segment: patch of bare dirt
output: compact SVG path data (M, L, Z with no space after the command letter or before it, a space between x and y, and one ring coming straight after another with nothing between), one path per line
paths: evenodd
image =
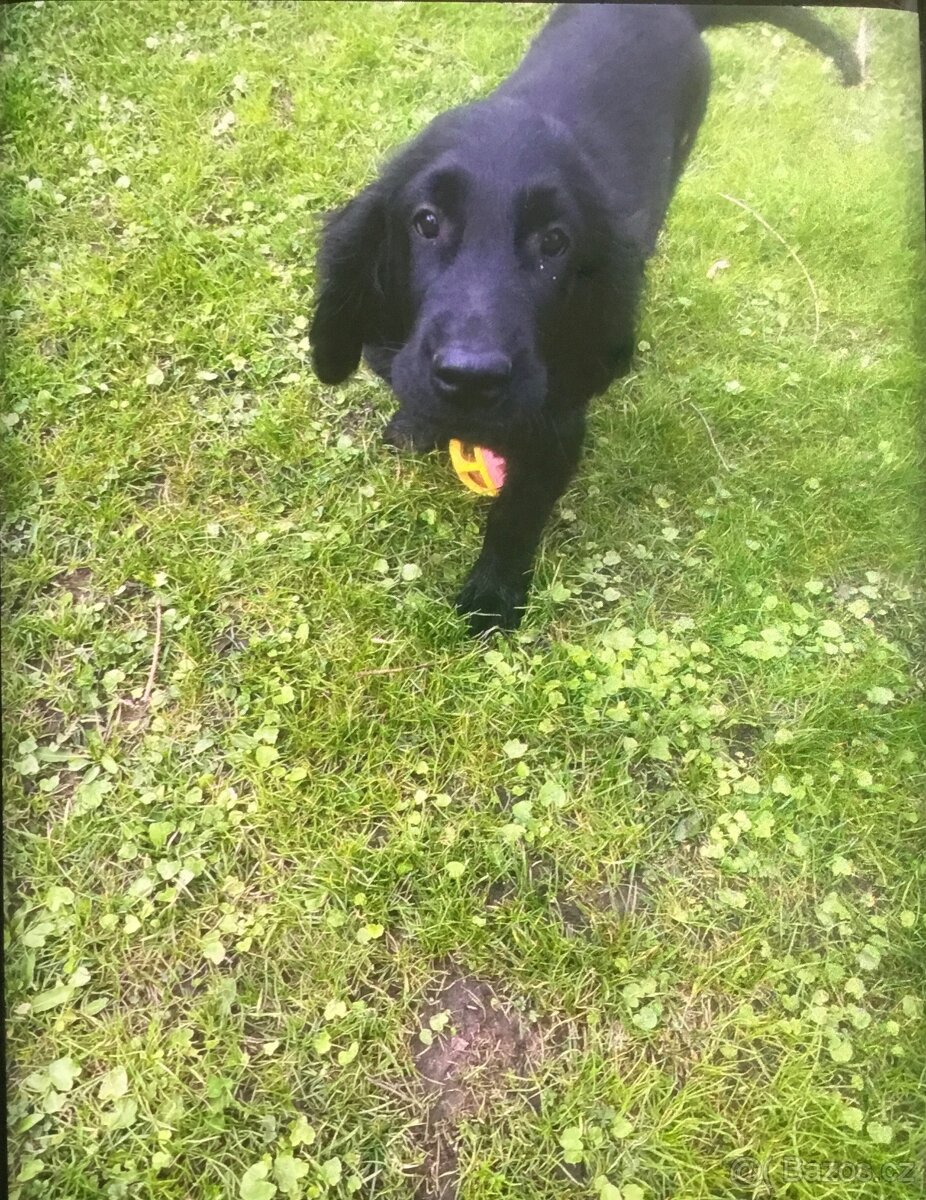
M551 861L538 854L528 862L528 877L531 887L548 905L551 916L562 924L567 933L577 934L585 933L590 929L595 914L615 917L622 920L631 918L646 907L652 890L639 871L632 869L612 879L603 875L598 882L579 884L568 881L557 887L555 867ZM517 893L517 884L509 876L492 881L486 896L486 905L490 908L503 907L514 899Z
M672 1008L660 1029L657 1037L641 1046L642 1057L665 1074L676 1092L684 1086L692 1071L716 1053L716 1038L736 1006L730 997L722 993L697 993L687 992L673 998Z
M343 413L339 423L340 433L352 436L358 435L366 432L372 434L376 432L381 422L381 418L376 407L370 403L364 403Z
M232 621L218 634L213 643L214 652L221 657L240 652L248 647L248 639L240 634L237 626Z
M651 760L640 759L630 763L628 767L628 773L630 777L643 793L649 796L663 796L669 790L673 783L673 778L671 772L671 764L661 764Z
M746 723L739 723L729 727L726 732L730 756L742 765L755 759L756 750L763 736L763 731L760 727Z
M91 599L93 594L92 583L92 571L88 568L78 568L70 572L61 573L53 578L49 585L69 593L76 604L87 604Z
M61 338L47 337L42 339L39 345L39 350L43 357L54 359L59 359L65 357L68 351L68 340Z
M604 882L590 894L588 901L597 911L623 918L632 917L645 907L651 895L651 889L638 871L632 869L615 882Z
M154 470L144 481L140 483L135 494L138 505L142 508L151 508L160 505L169 505L171 500L171 482L168 473L162 470Z
M372 849L378 849L385 845L389 839L389 827L386 821L382 819L376 819L372 824L367 834L368 844Z
M595 913L624 920L633 917L646 905L651 890L638 873L631 871L614 882L604 880L598 884L573 891L560 891L552 898L551 907L569 932L584 933L590 928Z
M434 1032L430 1045L422 1045L418 1028L412 1036L412 1051L428 1110L420 1137L424 1158L415 1200L455 1200L458 1195L458 1157L455 1133L456 1125L463 1119L483 1120L496 1102L511 1094L512 1077L525 1080L542 1055L542 1035L540 1029L525 1022L513 1004L500 996L491 982L450 969L439 991L424 1006L419 1017L419 1028Z
M295 105L293 95L289 88L279 81L274 81L271 85L271 106L273 111L282 125L287 126L292 124L295 111Z
M47 699L38 698L32 702L30 715L33 719L28 722L33 731L33 736L39 739L53 739L64 732L67 722L63 713L52 705Z

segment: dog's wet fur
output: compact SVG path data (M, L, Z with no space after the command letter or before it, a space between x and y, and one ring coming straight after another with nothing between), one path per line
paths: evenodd
M517 627L527 600L533 559L547 518L578 466L589 400L630 369L644 270L706 110L710 78L709 56L700 31L713 26L761 21L788 29L833 58L847 84L858 82L859 66L850 47L805 10L772 6L674 6L614 4L560 4L516 70L488 98L442 113L386 165L377 179L326 221L318 261L319 288L310 336L316 375L327 384L343 382L364 361L390 385L400 403L383 436L394 446L422 451L446 446L452 437L489 448L507 459L507 482L490 507L482 550L456 600L473 633Z

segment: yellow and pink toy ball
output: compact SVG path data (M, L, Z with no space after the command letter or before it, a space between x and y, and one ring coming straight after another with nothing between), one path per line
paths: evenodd
M504 483L506 474L506 464L504 459L486 448L474 446L452 438L449 445L451 462L461 482L470 490L477 494L485 496L497 496Z

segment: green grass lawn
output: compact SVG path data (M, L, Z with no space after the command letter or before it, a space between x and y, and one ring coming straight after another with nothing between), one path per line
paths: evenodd
M924 377L915 328L924 269L916 17L870 11L867 83L848 92L810 48L757 27L710 34L716 83L708 119L653 263L637 371L595 404L588 456L548 533L523 631L491 645L468 642L449 602L477 550L484 505L456 483L445 456L396 459L379 442L391 397L366 373L341 390L319 386L307 363L317 217L368 181L387 152L444 107L484 92L517 63L546 5L167 2L20 5L3 13L4 611L6 981L12 1195L23 1200L267 1200L295 1196L446 1200L914 1199L923 1193L926 1158L926 913L923 658L917 579L921 465L915 433ZM825 18L855 38L861 13L841 10Z

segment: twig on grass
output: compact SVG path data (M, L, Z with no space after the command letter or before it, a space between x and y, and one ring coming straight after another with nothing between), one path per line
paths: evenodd
M373 1076L368 1076L368 1081L385 1091L403 1101L406 1105L411 1097L410 1091L404 1091L387 1081Z
M400 666L385 668L369 669L357 672L357 677L379 676L423 669L429 669L433 665L429 663L421 663L405 666Z
M748 212L768 231L781 243L800 268L806 279L813 298L815 313L815 324L814 343L818 339L820 331L820 309L817 291L810 275L800 258L795 251L781 235L754 209L744 201L720 192L721 197Z
M159 661L161 646L162 618L162 611L160 600L157 600L155 618L156 622L155 631L155 638L151 664L145 688L141 700L141 704L147 704L150 700L154 685Z
M102 736L102 741L107 744L118 714L124 702L119 697L115 701Z
M120 698L116 698L102 735L103 742L107 743L115 725L123 706L128 706L137 711L147 706L150 701L158 668L162 641L162 608L159 600L157 600L155 614L155 633L152 659L144 691L136 706Z
M712 446L723 468L728 472L733 470L732 466L728 463L715 439L706 417L699 407L689 400L685 401L701 420L709 437Z

